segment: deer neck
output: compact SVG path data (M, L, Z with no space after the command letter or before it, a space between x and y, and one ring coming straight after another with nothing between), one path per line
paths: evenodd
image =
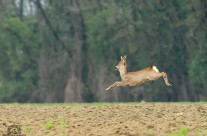
M124 78L125 76L128 72L127 67L119 71L120 73L121 78Z

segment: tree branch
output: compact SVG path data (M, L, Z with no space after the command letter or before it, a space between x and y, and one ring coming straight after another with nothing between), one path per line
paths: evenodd
M37 7L40 11L45 21L45 22L54 36L55 38L66 51L68 54L71 59L72 57L73 56L71 51L70 51L62 40L59 36L58 34L54 29L51 23L44 10L41 4L40 0L32 0L34 4L36 4Z

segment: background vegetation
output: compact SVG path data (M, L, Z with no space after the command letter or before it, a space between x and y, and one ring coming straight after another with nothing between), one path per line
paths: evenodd
M129 0L125 1L115 0L29 0L0 0L0 102L88 102L139 101L143 100L148 101L203 101L207 100L207 62L207 1L203 0L173 0L169 1L163 0ZM121 55L127 55L127 60L129 71L134 71L145 68L152 65L156 65L160 71L166 71L168 75L169 81L173 86L167 88L162 78L155 82L149 82L137 87L115 88L110 91L105 91L105 88L116 80L120 80L119 73L114 71L114 67L119 61Z

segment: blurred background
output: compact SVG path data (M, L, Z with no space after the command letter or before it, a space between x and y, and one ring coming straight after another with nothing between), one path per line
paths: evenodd
M178 101L203 101L207 100L207 22L207 0L173 0L169 1L163 0L98 0L0 0L0 102L35 102L39 103L78 102L131 102L144 100L147 101L161 101L165 102ZM168 88L164 82L163 77L156 81L148 82L138 87L118 87L114 88L109 91L104 91L108 86L120 79L119 72L114 70L114 66L118 64L122 55L127 55L128 71L136 71L154 65L161 71L167 72L169 81L173 86Z

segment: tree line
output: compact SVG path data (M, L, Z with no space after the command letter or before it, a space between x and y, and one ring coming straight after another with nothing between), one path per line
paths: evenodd
M205 82L207 79L207 18L207 2L203 0L188 0L190 1L178 0L169 1L161 0L129 0L125 1L113 0L83 0L4 0L0 0L0 102L107 102L150 101L203 101L207 100L207 86ZM106 92L106 88L115 81L120 80L119 73L113 69L117 65L123 55L127 56L128 71L136 71L155 64L159 70L167 72L169 81L173 85L170 88L165 86L163 78L156 81L146 83L138 87L118 87Z

